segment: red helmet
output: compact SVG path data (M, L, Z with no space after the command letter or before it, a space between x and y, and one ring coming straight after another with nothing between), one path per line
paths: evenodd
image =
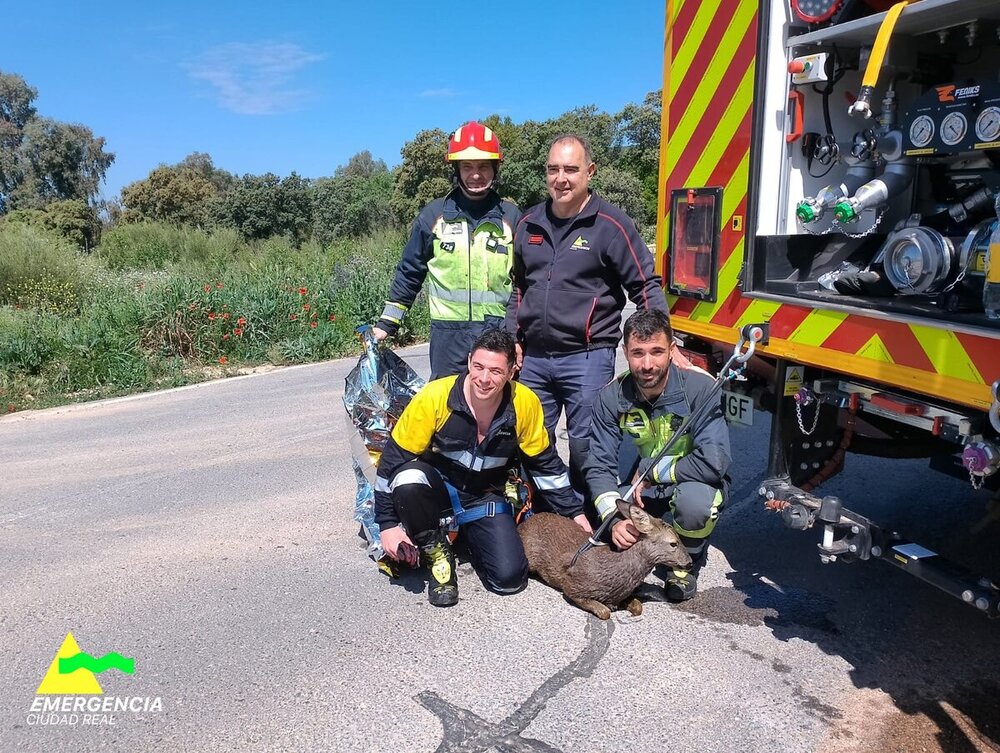
M492 130L477 122L468 122L457 129L450 137L446 161L475 160L503 160L499 141Z

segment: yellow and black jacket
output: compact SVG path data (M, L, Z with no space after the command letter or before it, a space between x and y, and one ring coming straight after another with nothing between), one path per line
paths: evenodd
M496 416L482 442L478 444L476 420L464 396L463 386L467 373L431 381L413 397L396 424L379 463L375 497L375 519L382 529L399 524L391 499L393 477L402 465L418 458L432 465L457 492L463 507L471 507L486 497L503 494L508 468L521 462L538 490L555 511L572 517L582 512L582 504L573 493L565 466L550 442L540 401L530 389L517 383L508 384Z

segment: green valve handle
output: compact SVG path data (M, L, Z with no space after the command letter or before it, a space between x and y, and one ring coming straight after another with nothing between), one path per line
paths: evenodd
M857 219L857 215L854 209L850 203L846 201L842 201L837 203L834 210L835 215L838 221L844 223Z
M806 223L812 223L816 218L816 214L812 206L805 202L800 202L796 210L796 215L801 222Z

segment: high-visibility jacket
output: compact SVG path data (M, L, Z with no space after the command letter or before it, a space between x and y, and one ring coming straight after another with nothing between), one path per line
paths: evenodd
M391 498L394 476L399 468L410 461L419 458L432 465L457 492L463 507L473 506L489 495L503 495L509 467L520 462L541 494L554 510L569 517L582 513L582 504L573 493L566 469L546 431L541 403L530 389L516 382L509 383L490 427L482 441L478 441L477 422L464 396L463 388L467 373L431 381L413 397L395 425L379 461L374 499L375 519L383 530L399 523Z
M404 249L378 326L391 334L395 332L426 280L431 320L453 322L482 322L488 317L504 317L511 290L511 270L513 230L520 217L518 208L492 191L482 202L472 202L457 187L445 197L432 201L421 210L413 225L410 237Z
M686 481L696 481L718 487L723 486L731 460L728 426L725 422L721 402L713 390L714 379L701 369L682 369L671 363L666 388L651 404L643 399L630 372L623 374L602 389L594 403L589 452L584 470L590 493L602 519L613 511L622 485L631 483L637 471L645 471L683 420L707 400L715 404L688 435L680 439L669 454L659 459L648 478L653 485L670 486ZM645 432L639 424L647 424Z

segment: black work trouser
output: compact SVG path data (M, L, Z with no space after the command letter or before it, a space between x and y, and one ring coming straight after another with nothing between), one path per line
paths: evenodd
M467 546L473 563L489 590L503 594L514 593L522 589L527 582L528 564L512 514L500 514L461 525L459 531L460 538ZM420 460L414 460L399 467L391 482L393 504L397 515L408 535L419 547L422 543L432 541L439 534L441 518L451 514L452 506L447 488L441 476L433 466ZM462 503L467 509L491 501L504 501L500 495L492 494L467 504Z

